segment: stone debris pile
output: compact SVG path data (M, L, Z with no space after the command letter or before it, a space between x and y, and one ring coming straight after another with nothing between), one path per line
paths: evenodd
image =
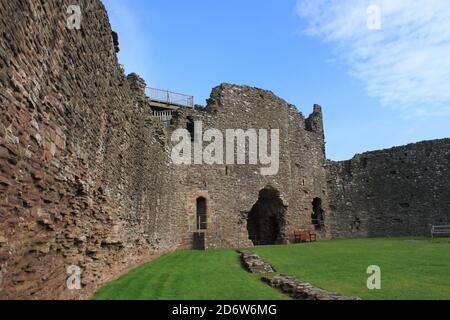
M284 293L289 294L293 298L299 300L361 300L360 298L354 297L349 297L340 295L323 290L312 285L308 283L300 281L294 277L286 275L278 275L273 277L263 277L263 281L267 283L272 287L280 290Z
M254 273L273 273L274 271L272 267L272 266L265 262L256 254L251 252L243 251L241 253L242 260L244 265L249 272Z

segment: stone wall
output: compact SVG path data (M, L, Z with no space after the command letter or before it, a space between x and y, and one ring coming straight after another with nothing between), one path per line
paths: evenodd
M295 229L312 229L311 220L313 198L322 198L326 208L327 198L325 184L324 145L321 108L316 105L310 117L306 119L296 107L277 97L270 91L238 85L223 84L213 89L206 108L193 110L189 109L180 111L168 131L186 127L188 117L193 121L202 121L203 131L212 128L220 130L224 136L227 129L241 129L245 131L252 129L280 129L280 162L278 174L266 176L261 175L261 165L243 165L203 165L179 166L175 168L180 179L177 189L178 198L186 198L183 210L185 216L179 224L185 246L192 247L193 232L196 232L195 207L196 198L202 196L208 200L208 229L206 235L207 248L224 247L239 247L252 245L247 228L248 216L253 207L257 203L261 191L267 187L274 189L286 210L280 226L280 233L277 243L291 242ZM328 232L324 229L319 235L326 237ZM205 141L204 148L210 144Z
M355 156L352 160L340 162L329 162L327 166L330 201L330 227L333 237L399 236L428 236L430 232L430 224L450 224L450 139L428 141L390 149L366 153Z
M168 160L160 136L161 126L148 115L139 111L132 91L117 61L111 30L106 12L100 1L81 1L83 16L80 30L69 30L66 26L67 8L73 1L2 1L0 3L0 103L2 111L0 117L0 298L36 299L41 298L73 298L86 297L99 285L133 265L157 253L176 248L175 232L170 232L176 218L166 211L168 206L157 206L170 192L171 176L167 167ZM83 290L69 292L66 288L66 268L71 265L81 266Z
M117 40L111 29L105 9L99 0L81 1L82 21L80 30L67 29L67 9L72 0L1 1L0 10L0 161L0 298L39 299L61 298L65 299L86 298L100 285L141 262L163 253L181 248L221 248L252 246L258 237L250 236L249 220L273 221L277 228L267 228L254 234L271 234L266 240L289 244L298 229L315 229L311 219L315 208L323 219L318 235L322 238L380 235L406 235L425 234L429 223L449 223L449 139L360 155L349 161L340 163L326 162L321 106L316 106L307 118L295 107L266 90L237 85L223 84L213 89L206 108L179 109L168 125L153 116L144 92L146 84L137 74L125 76L116 56ZM278 129L280 133L280 160L278 174L266 176L261 174L261 165L235 165L221 164L175 165L171 160L172 132L200 120L204 131L213 127L225 134L227 129ZM66 288L67 268L72 265L81 267L82 289L71 291ZM197 230L197 198L206 198L207 230Z
M126 78L116 56L117 49L105 9L99 1L81 2L82 21L80 30L70 30L66 26L68 1L16 1L0 1L1 20L0 71L2 113L0 117L0 297L26 299L87 297L101 284L137 263L160 253L181 248L193 248L196 229L196 201L199 196L207 199L208 227L204 236L205 248L252 246L247 229L248 213L257 201L260 191L270 184L274 187L287 211L280 227L279 242L288 242L294 229L301 227L311 228L310 215L313 197L327 198L323 186L325 181L323 132L320 106L316 106L310 118L306 119L294 107L267 91L243 86L222 85L214 89L207 107L181 110L169 128L153 117L144 92L145 82L134 73ZM230 129L281 129L281 161L277 176L262 177L259 166L196 165L192 166L176 166L170 161L171 135L174 130L186 126L187 117L203 121L205 128ZM67 266L78 265L82 271L82 290L72 291L66 289Z

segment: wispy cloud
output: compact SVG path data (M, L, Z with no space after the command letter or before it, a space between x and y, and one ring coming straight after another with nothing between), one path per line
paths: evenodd
M319 38L336 46L337 55L349 66L350 74L363 81L369 95L378 98L383 105L401 109L407 114L417 116L450 114L450 2L445 0L298 0L297 12L307 23L306 34ZM367 22L369 17L367 10L370 5L377 5L381 10L381 30L368 29Z

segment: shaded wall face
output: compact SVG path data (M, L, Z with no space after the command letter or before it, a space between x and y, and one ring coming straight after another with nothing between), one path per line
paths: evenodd
M381 151L371 152L360 155L349 161L328 164L328 182L330 201L332 236L337 237L385 236L430 236L430 224L450 224L450 139L445 139L420 143Z

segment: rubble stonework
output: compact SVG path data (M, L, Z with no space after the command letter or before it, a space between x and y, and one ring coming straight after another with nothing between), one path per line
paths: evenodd
M278 289L284 293L288 294L293 298L299 300L329 300L327 301L336 300L362 300L357 297L352 297L344 296L326 291L322 289L315 287L309 283L303 282L299 280L294 277L286 275L277 275L272 277L268 276L263 277L263 281L267 283L272 287Z
M247 270L252 273L273 273L274 271L271 265L264 261L256 254L251 252L245 251L241 251L241 258L244 265Z
M333 237L401 236L428 236L430 232L430 225L450 225L450 138L441 140L427 141L390 149L365 153L355 156L352 160L340 162L327 162L330 211L329 228Z
M86 298L101 285L137 264L163 253L182 248L238 248L260 244L291 243L298 229L315 229L312 223L313 203L320 203L323 220L318 236L323 239L335 236L426 234L426 223L447 221L449 216L449 140L430 142L392 151L382 151L341 163L326 162L321 106L314 106L312 114L306 117L294 106L265 90L244 86L224 84L214 88L205 108L178 109L168 125L154 117L145 94L145 81L135 74L126 77L117 60L115 42L105 9L99 0L92 0L82 13L81 29L67 29L67 7L73 3L67 0L13 1L0 1L0 106L0 298L39 299L61 298L66 299ZM259 165L175 165L171 160L172 132L200 120L205 129L276 129L280 131L280 163L278 175L262 176ZM82 290L67 290L67 268L73 265L81 267ZM197 200L206 200L206 230L197 230ZM271 220L274 225L261 227L261 219Z
M136 109L133 93L117 61L111 31L106 12L100 1L91 1L83 16L81 30L71 30L66 27L67 8L71 1L0 1L0 104L2 109L0 120L0 298L38 299L87 297L102 283L161 252L177 249L177 243L170 230L175 223L175 214L164 214L164 221L158 220L157 211L165 212L164 204L156 208L160 193L170 194L171 176L164 147L157 139L160 128L152 119ZM82 290L68 290L66 286L67 268L73 264L81 268Z

